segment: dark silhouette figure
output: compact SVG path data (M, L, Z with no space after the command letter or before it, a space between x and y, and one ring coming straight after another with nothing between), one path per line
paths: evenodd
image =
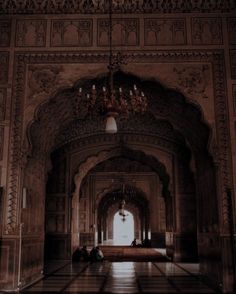
M131 247L136 247L137 246L137 242L136 239L134 239L131 244Z

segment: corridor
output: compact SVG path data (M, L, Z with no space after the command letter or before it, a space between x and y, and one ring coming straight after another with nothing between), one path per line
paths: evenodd
M175 293L217 293L202 281L198 264L194 264L165 262L112 262L106 261L102 263L87 263L83 262L71 264L67 263L63 265L57 264L49 264L45 273L45 278L25 289L20 293L99 293Z

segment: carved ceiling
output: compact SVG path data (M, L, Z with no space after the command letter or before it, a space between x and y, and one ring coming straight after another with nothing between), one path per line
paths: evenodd
M206 152L209 136L209 130L207 126L203 121L202 113L198 107L186 101L185 97L180 93L174 90L165 88L155 81L141 80L135 76L120 72L115 75L115 80L129 89L135 84L144 91L148 99L148 109L147 114L131 116L128 121L122 116L118 121L120 131L144 134L154 134L171 141L179 142L183 145L184 139L188 141L191 148L195 151L202 151ZM84 89L89 88L92 84L103 85L104 77L99 78L87 81L80 81L73 87L62 91L58 93L47 102L40 106L36 114L35 120L29 128L29 140L32 146L33 155L44 154L48 154L60 146L76 139L97 134L104 134L104 125L103 118L98 108L95 107L92 113L87 113L82 104L78 103L77 112L75 109L76 93L81 85Z
M228 12L236 8L235 0L207 0L203 1L189 0L158 0L160 1L154 0L113 0L113 9L114 13L169 13L192 12ZM109 0L33 0L2 0L0 3L0 13L3 14L58 14L66 13L77 14L79 13L84 14L99 13L97 14L108 13L109 5Z

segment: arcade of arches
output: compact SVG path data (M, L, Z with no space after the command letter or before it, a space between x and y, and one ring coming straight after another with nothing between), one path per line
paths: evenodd
M114 238L113 221L122 200L125 200L125 208L134 220L134 237L141 241L149 237L153 247L166 249L166 254L172 261L199 262L201 274L223 293L233 293L236 279L235 232L235 198L234 194L236 166L235 152L236 50L236 18L234 1L213 1L216 5L206 9L207 1L202 1L202 8L194 1L189 1L189 8L176 10L174 5L165 10L161 0L158 7L150 5L156 1L132 1L144 4L132 12L124 4L122 12L117 4L114 13L114 50L122 52L127 62L114 76L115 86L121 85L126 91L135 85L145 93L148 100L147 112L140 114L131 114L127 117L121 116L117 117L118 130L117 134L106 134L104 130L105 122L97 106L89 112L83 103L78 103L77 95L80 87L87 91L95 83L99 92L106 81L108 54L106 36L107 32L102 21L108 17L104 2L95 9L97 1L80 1L94 6L78 6L75 15L68 6L64 8L69 14L65 17L50 5L40 8L34 3L30 10L26 4L17 9L17 2L5 0L0 4L4 12L0 18L0 68L0 179L1 187L0 210L0 262L0 290L18 290L40 278L46 262L52 260L69 260L76 247L84 245L91 246L104 243Z

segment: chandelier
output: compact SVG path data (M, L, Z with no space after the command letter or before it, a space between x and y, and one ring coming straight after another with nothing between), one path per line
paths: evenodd
M130 89L128 93L125 93L124 88L121 84L118 89L115 89L114 84L114 73L120 70L122 64L125 64L122 57L121 53L119 52L115 55L113 54L112 41L112 0L109 0L109 63L107 67L108 69L108 83L102 87L101 93L97 92L95 85L92 85L91 93L84 94L81 87L80 89L79 87L78 98L79 101L86 101L87 109L88 111L92 111L94 109L96 102L102 107L102 112L105 116L106 122L105 132L111 134L117 132L117 127L116 118L120 115L124 115L128 116L129 113L138 113L146 111L147 105L147 99L142 91L138 90L136 85L133 85L133 89Z

